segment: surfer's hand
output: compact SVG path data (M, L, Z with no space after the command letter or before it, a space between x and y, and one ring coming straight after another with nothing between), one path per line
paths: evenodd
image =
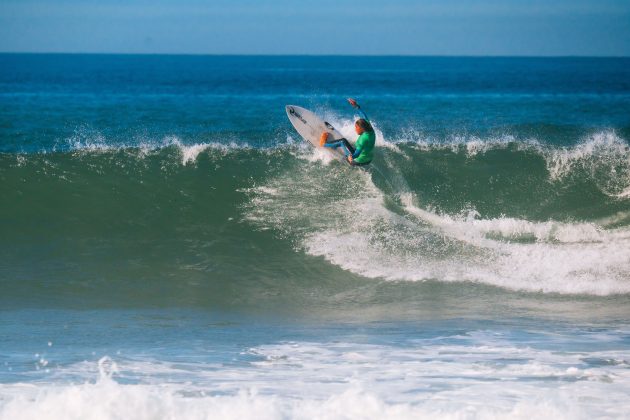
M353 162L353 158L352 155L349 155L347 158L348 162L352 163Z
M359 108L359 106L356 101L357 100L351 99L353 98L349 98L347 99L351 106L353 106L355 108Z

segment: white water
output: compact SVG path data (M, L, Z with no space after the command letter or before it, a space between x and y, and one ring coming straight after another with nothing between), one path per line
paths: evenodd
M467 418L530 418L587 419L605 416L621 418L629 413L630 375L630 354L618 351L550 351L514 344L511 338L497 331L477 331L449 341L439 338L418 340L403 347L384 345L337 342L290 342L258 346L245 352L255 360L247 364L231 365L102 358L98 364L85 362L58 369L47 380L0 385L0 420L35 419L241 419L245 418L274 419L294 418L298 419ZM69 383L66 377L82 378ZM599 337L605 341L616 337Z
M301 150L299 157L309 162L300 173L277 177L249 191L250 202L246 209L246 218L264 229L273 229L283 236L298 237L296 248L314 256L321 256L331 263L359 275L396 281L463 281L481 283L516 290L547 293L603 295L630 293L630 231L629 227L609 228L605 222L562 222L552 220L541 222L505 217L482 220L475 211L455 215L439 214L423 207L410 192L399 196L402 213L390 210L385 204L385 195L373 184L370 173L354 171L341 165L330 165L317 149ZM567 167L602 149L607 151L619 161L629 152L612 134L599 136L574 150L549 154L550 165L561 160L550 173L555 177L564 176ZM343 133L349 130L349 123L340 126ZM275 194L267 194L270 188Z

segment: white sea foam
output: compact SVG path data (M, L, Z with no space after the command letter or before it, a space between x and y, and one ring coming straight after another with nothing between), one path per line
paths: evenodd
M601 132L588 137L578 144L569 148L550 148L548 155L548 168L553 179L568 175L577 164L596 172L598 166L604 164L611 167L617 165L624 167L630 165L630 146L613 132Z
M433 137L415 129L407 129L402 131L397 137L389 139L389 143L393 145L404 144L410 145L419 150L427 151L430 150L449 150L455 153L465 151L468 156L472 156L485 153L491 150L505 149L509 146L515 146L518 150L529 149L542 150L541 143L534 139L519 140L511 134L497 135L486 137L480 137L476 135L453 134L442 138Z
M196 144L191 146L182 147L182 164L185 165L188 163L196 161L198 155L210 146L206 144Z
M589 174L601 191L610 196L621 198L627 197L630 193L630 146L613 132L603 132L592 135L572 148L549 148L545 154L548 169L552 180L562 179L572 175L577 169Z
M306 160L312 163L318 162L324 164L330 164L339 160L339 158L330 151L323 148L315 148L308 145L304 144L299 147L292 150L293 153L296 158Z
M296 248L315 256L321 256L333 264L364 277L414 281L434 280L451 282L464 281L487 284L515 290L550 293L604 295L630 293L630 230L627 226L609 228L595 222L566 222L554 221L538 222L506 217L482 220L473 210L461 215L438 214L415 203L412 194L401 195L400 202L404 213L394 212L385 206L385 198L372 182L369 174L361 171L346 172L337 167L328 169L323 173L316 168L306 169L298 176L271 178L265 186L273 188L278 193L272 198L252 190L246 217L263 229L272 229L297 239Z
M567 418L622 417L629 411L630 375L628 354L618 350L561 352L516 345L497 331L470 332L455 341L441 338L419 339L402 347L398 346L339 342L289 342L258 346L246 351L251 363L227 365L192 363L101 359L98 364L82 363L63 368L47 381L0 385L0 419L158 419L239 419L246 418L279 419L343 418L347 419L416 418ZM68 382L60 379L64 374L84 377L83 381Z
M140 138L126 143L114 142L108 141L102 134L84 129L80 129L71 138L67 140L67 144L72 152L80 154L87 153L109 152L116 151L125 151L136 152L139 157L146 157L165 148L174 147L178 149L181 155L181 164L185 166L189 164L195 163L199 155L205 151L210 150L217 152L224 156L233 151L251 149L250 145L246 143L228 142L214 142L186 144L177 136L167 136L157 139Z
M74 151L103 151L110 150L114 147L108 143L104 135L97 131L86 127L81 127L76 129L71 137L66 140L66 144ZM57 148L56 146L53 150Z
M367 277L414 281L432 279L444 281L465 281L478 282L518 290L559 293L604 295L630 292L630 231L623 229L605 231L593 224L572 224L553 222L537 223L507 218L487 220L441 216L407 203L404 208L419 219L417 224L399 221L401 217L373 209L359 214L364 221L367 213L373 217L371 226L356 231L336 229L321 230L308 236L304 243L307 252L321 256L345 269ZM533 242L513 242L524 237L531 238Z
M196 162L199 155L206 150L211 150L219 153L224 156L235 150L242 150L251 148L248 144L239 144L232 142L227 144L214 142L210 143L204 143L189 145L182 144L178 139L168 144L170 146L177 146L182 156L182 165L185 165Z

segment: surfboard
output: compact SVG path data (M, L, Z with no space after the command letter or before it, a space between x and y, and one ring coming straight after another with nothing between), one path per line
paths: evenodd
M319 148L319 142L321 134L326 130L330 135L327 142L331 142L343 138L343 135L336 130L331 124L323 120L314 113L304 108L293 105L287 105L286 110L288 118L296 130L303 138L314 146ZM333 154L338 158L345 159L344 148L323 148Z

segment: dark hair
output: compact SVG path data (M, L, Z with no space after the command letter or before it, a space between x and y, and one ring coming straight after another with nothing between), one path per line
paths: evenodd
M357 124L363 131L368 132L374 132L374 130L370 123L366 120L362 118L360 118L354 123Z

